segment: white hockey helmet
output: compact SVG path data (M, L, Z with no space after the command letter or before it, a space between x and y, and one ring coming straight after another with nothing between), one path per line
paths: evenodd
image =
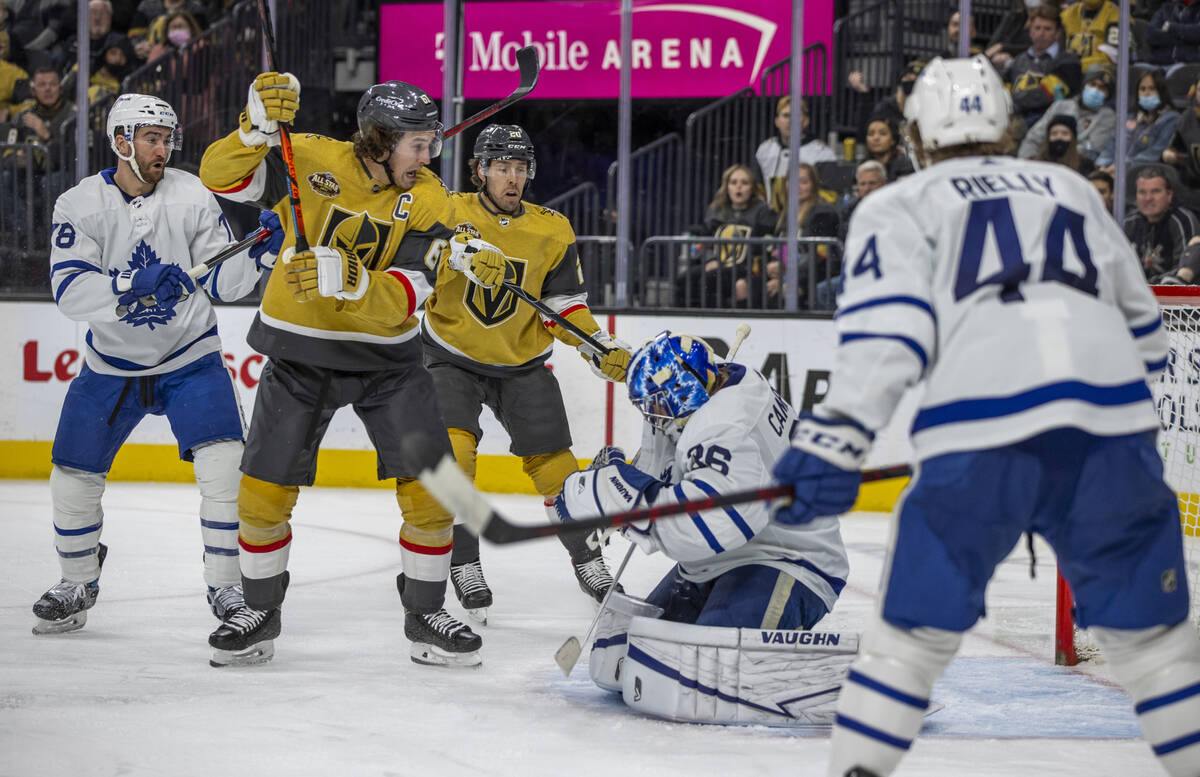
M131 145L137 128L144 126L155 126L167 128L171 133L168 142L168 161L172 150L182 149L182 134L175 111L166 101L156 97L135 93L127 93L118 97L109 112L107 120L107 133L110 145L119 158L132 162L133 155L125 156L118 149L115 138L119 132Z
M904 114L907 121L916 123L924 149L928 151L972 143L992 143L1000 141L1007 129L1012 109L1011 98L990 62L982 54L969 58L947 59L935 58L923 69L905 103Z

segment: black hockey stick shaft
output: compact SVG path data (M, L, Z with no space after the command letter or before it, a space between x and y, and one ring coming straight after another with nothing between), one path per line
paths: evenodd
M289 202L295 234L295 252L300 253L308 250L309 246L305 232L298 181L293 150L290 137L290 132L286 124L279 122L280 148L286 167L289 192ZM272 71L278 72L277 63L277 52L272 22L268 5L269 0L259 0L258 5L259 15L264 37L268 66Z
M526 46L516 52L516 58L519 70L520 80L518 87L510 95L448 129L443 134L443 138L450 138L470 127L487 119L526 96L533 90L537 83L539 74L539 61L536 49L532 46Z
M595 351L596 355L602 355L613 349L595 340L593 336L586 333L570 321L553 310L520 286L510 281L501 281L501 286L529 304L544 316L554 321Z

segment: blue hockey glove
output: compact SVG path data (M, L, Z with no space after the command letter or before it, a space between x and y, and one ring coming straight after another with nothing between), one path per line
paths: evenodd
M157 307L165 311L170 310L179 302L184 289L190 294L195 293L196 287L193 281L178 265L167 263L159 263L135 270L126 270L113 278L113 291L121 295L118 299L118 304L129 307L144 299L152 299Z
M256 267L261 271L273 269L276 260L284 239L284 230L277 214L269 210L265 210L260 213L259 225L271 231L270 236L252 245L248 251L249 255L255 262Z
M836 515L848 512L855 502L861 481L860 467L870 447L873 435L854 422L847 420L825 420L806 413L802 415L792 439L792 447L775 466L773 474L777 480L794 487L793 502L777 510L774 517L777 522L789 525L805 524L818 517Z
M621 448L614 446L603 446L596 453L587 469L594 470L613 464L626 462L626 457L624 452Z

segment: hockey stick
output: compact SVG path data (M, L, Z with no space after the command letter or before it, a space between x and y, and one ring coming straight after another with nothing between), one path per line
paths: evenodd
M588 347L594 351L593 355L602 356L611 349L603 345L570 321L553 310L523 288L510 281L504 280L500 285L533 307L541 314L555 322L580 340Z
M185 271L189 278L196 280L202 277L215 267L253 245L270 237L273 231L265 227L259 227L241 240L229 246L207 260ZM158 303L152 294L136 300L142 307L152 307ZM128 313L130 306L120 305L116 310L118 317L123 317ZM190 295L185 289L179 298L180 303Z
M497 512L458 467L450 454L445 454L434 468L424 470L417 476L427 491L450 511L463 518L469 531L495 544L515 543L567 533L584 533L598 529L624 526L640 520L654 521L737 504L791 497L795 491L791 485L780 485L730 492L710 497L577 520L566 523L527 525L513 524ZM862 471L862 481L867 482L911 476L913 470L907 464ZM409 455L419 459L417 451L429 449L415 432L407 437L403 444L414 452Z
M568 677L582 654L582 645L587 644L595 630L611 596L617 587L617 583L631 558L636 545L631 543L622 561L613 577L612 584L606 592L600 603L599 607L582 641L571 635L555 653L555 661L566 677Z
M517 51L516 56L520 77L519 85L509 96L477 113L447 130L443 134L443 138L449 138L478 123L490 117L523 98L531 92L537 84L539 73L539 60L536 50L533 46L527 46Z
M280 150L285 162L289 192L289 201L295 234L295 252L300 253L310 250L306 235L301 207L301 202L293 150L288 127L280 121L278 127L280 135ZM269 0L258 0L259 15L264 37L268 66L273 71L278 72L277 65L276 47L272 22L268 5Z

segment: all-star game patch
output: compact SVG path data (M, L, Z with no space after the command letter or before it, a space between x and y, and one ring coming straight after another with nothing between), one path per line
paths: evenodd
M317 172L309 175L307 179L311 189L318 195L330 198L337 197L341 192L340 184L331 172Z
M475 226L469 222L463 222L455 226L455 234L467 234L470 238L481 239L481 234Z

